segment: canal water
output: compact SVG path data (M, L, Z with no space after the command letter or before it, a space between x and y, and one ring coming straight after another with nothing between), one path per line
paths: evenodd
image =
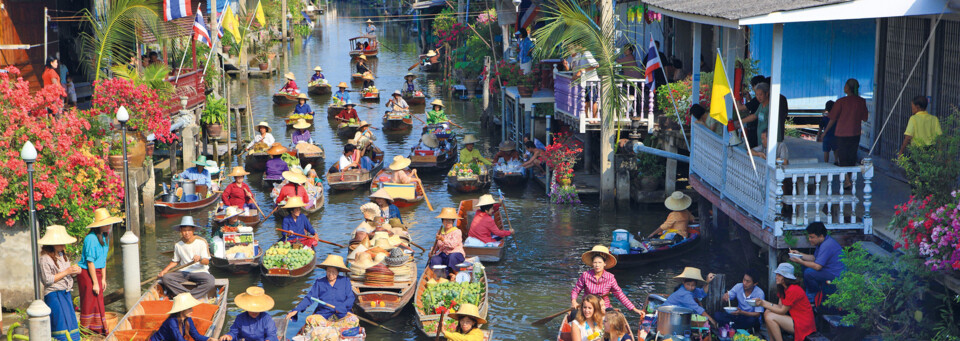
M516 234L509 239L504 262L487 266L489 278L489 327L497 340L542 340L555 338L559 319L542 327L532 327L529 323L569 307L571 289L579 274L588 268L580 262L580 254L597 244L609 244L613 229L649 233L661 223L668 212L660 205L601 213L596 202L586 200L582 205L558 206L550 204L543 188L532 182L525 188L504 188L505 206ZM329 13L318 18L318 27L311 36L289 43L286 56L279 57L280 75L267 79L250 79L246 85L237 80L230 80L233 103L241 103L249 85L254 122L268 121L278 142L287 145L290 135L284 127L283 118L291 113L293 105L275 106L270 95L284 83L282 74L288 70L296 75L298 85L304 90L314 67L320 65L329 83L348 82L354 68L347 53L348 39L361 34L365 14L354 4L334 2ZM360 117L380 128L387 96L394 90L400 89L408 67L416 63L419 50L408 22L377 23L381 46L379 58L370 58L382 99L379 103L364 103L357 108ZM664 263L615 272L620 285L635 304L640 304L648 293L668 293L677 282L671 278L681 272L684 266L698 266L706 272L732 272L720 246L702 242L701 248ZM363 220L358 207L368 201L368 190L333 194L328 189L325 209L309 218L322 239L347 245L350 232ZM425 203L401 211L404 221L412 224L411 234L415 243L429 248L439 225L436 216L442 207L457 207L459 201L480 196L455 194L447 190L445 176L434 175L423 178L428 197L437 211L430 211ZM211 269L215 277L230 279L230 314L225 330L239 311L231 300L250 286L262 286L277 302L270 315L280 316L295 306L317 278L325 276L320 268L307 278L283 287L263 283L259 274L233 275ZM464 127L458 134L473 133L481 139L480 148L489 157L498 143L489 133L479 130L480 104L445 97L438 84L442 75L418 73L417 85L427 91L429 100L442 98L452 120ZM171 250L179 237L171 228L180 218L159 218L156 234L141 238L142 278L154 277L169 260L169 255L161 252ZM318 114L312 135L326 150L326 168L337 161L345 142L336 136L334 127L324 121L324 111L330 100L328 96L311 96L309 103ZM408 305L399 317L384 324L400 333L395 334L367 325L369 340L427 340L416 328L414 308ZM378 146L385 151L387 161L397 154L407 156L418 140L421 123L414 121L413 133L387 136L378 130ZM255 230L256 239L266 248L277 241L280 222L271 217ZM260 174L251 174L247 179L265 213L272 209L269 196L259 185ZM320 260L328 254L347 255L346 249L320 243L316 251ZM120 257L114 257L111 274L113 289L121 284ZM209 222L209 211L194 214L200 225ZM428 258L418 252L417 260L421 271ZM627 315L635 327L636 315ZM499 189L495 184L491 190L495 195ZM357 101L360 94L352 93L352 98ZM208 238L208 230L198 233ZM119 303L110 308L122 309ZM355 83L351 90L360 90Z

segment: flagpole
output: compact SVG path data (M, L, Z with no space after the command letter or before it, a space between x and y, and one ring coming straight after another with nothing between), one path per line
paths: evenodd
M733 95L733 88L730 82L729 77L725 77L727 85L731 90L730 95L734 104L733 107L734 107L737 118L740 125L743 138L743 141L747 148L746 151L751 161L755 174L759 179L759 174L756 167L754 158L750 153L751 149L746 134L746 130L743 124L742 120L737 103L737 99ZM719 48L717 48L718 58L720 62L725 74L726 74L726 69L723 60L721 52Z
M205 75L205 72L210 63L210 59L213 53L216 46L217 41L219 41L219 30L222 23L223 16L221 16L216 24L216 26L211 35L212 46L208 54L207 58L202 75Z
M255 19L260 8L261 1L258 0L257 6L254 10L254 14L250 19L247 26L244 31L244 35L248 32L253 20ZM242 48L244 44L244 40L240 39L241 48Z
M687 139L685 131L683 124L682 119L679 114L679 110L677 106L677 103L671 91L666 91L669 95L674 108L675 108L675 113L679 121L680 119L679 125L681 129L682 135L688 150L691 150L689 141ZM667 80L667 76L664 69L664 61L660 61L661 66L660 67L661 72L664 76L664 79ZM656 54L659 60L659 52L655 44L653 48ZM651 32L650 37L650 41L653 42L653 37Z
M185 46L184 49L185 50L183 56L182 56L180 65L178 69L174 86L176 87L178 85L179 79L180 74L182 69L183 63L186 57L187 51L188 53L191 49ZM195 39L195 34L191 34L191 38L189 39ZM199 3L197 9L198 13L200 13L200 6ZM192 33L192 28L193 26L191 24L191 31Z

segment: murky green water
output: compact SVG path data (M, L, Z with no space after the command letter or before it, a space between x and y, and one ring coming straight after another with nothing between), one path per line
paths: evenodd
M595 201L575 206L552 206L541 188L532 181L525 189L504 189L507 210L516 233L509 241L504 262L487 266L490 286L489 327L497 339L542 340L555 337L559 319L544 327L531 327L528 323L568 307L571 289L578 275L587 268L580 263L580 254L596 244L608 244L613 230L623 228L632 232L653 230L665 218L666 212L659 206L609 212L600 212ZM362 14L355 6L337 2L328 14L320 18L318 28L311 37L291 43L287 61L280 61L281 75L288 64L303 91L315 65L321 65L330 83L348 82L353 68L346 50L348 38L359 35L362 20L353 18ZM416 62L415 36L404 23L378 24L381 38L380 57L371 60L384 101L357 108L361 117L379 128L387 94L400 88L408 67ZM639 303L650 292L667 292L667 279L680 272L684 266L700 266L706 271L723 271L715 248L705 242L700 249L666 263L617 272L619 283L632 300ZM331 194L328 190L326 207L309 218L323 239L346 245L350 232L362 219L358 207L367 201L368 191ZM432 212L423 204L402 210L404 221L413 223L411 230L414 242L427 247L432 244L438 221L434 218L441 207L457 207L458 201L480 196L453 194L447 190L445 176L425 176L423 181L430 200L437 211ZM250 285L262 285L277 302L272 315L279 316L297 304L316 278L324 276L323 270L316 270L312 276L282 288L262 283L259 274L233 275L210 269L217 278L230 278L231 316L240 312L232 303L232 298ZM292 111L292 106L274 106L270 95L283 84L282 75L269 79L250 79L249 84L254 122L267 121L274 129L273 133L279 142L287 144L290 137L283 127L283 118ZM437 86L438 74L420 75L416 82L433 98L442 98L452 119L466 128L459 133L475 133L482 139L481 150L488 151L499 142L479 129L479 109L469 102L443 98ZM170 229L180 218L160 218L156 235L144 235L141 241L142 273L143 278L154 276L170 260L160 252L172 249L179 236ZM312 136L326 149L326 167L336 162L343 143L322 117L331 96L311 96L310 105L320 113ZM426 340L416 327L414 309L409 305L399 317L385 323L390 328L399 330L401 334L390 334L384 330L367 326L369 340ZM389 159L396 155L407 155L418 139L415 133L387 136L379 132L378 144ZM256 239L264 246L272 245L278 238L279 221L270 219L256 229ZM272 209L268 196L259 185L251 185L265 211ZM319 258L331 253L346 256L347 250L322 244L317 249ZM242 100L245 85L232 80L234 104ZM121 285L119 256L111 265L115 286ZM195 215L201 225L207 222L207 211ZM418 263L421 271L428 258L418 253ZM247 183L258 184L260 174L248 176ZM419 132L421 124L415 121L413 132ZM627 316L634 323L636 316Z

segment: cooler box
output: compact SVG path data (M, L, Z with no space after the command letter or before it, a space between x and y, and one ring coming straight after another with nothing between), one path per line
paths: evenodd
M616 255L623 254L628 254L630 250L630 245L629 241L630 235L628 230L622 229L618 229L613 231L612 235L612 239L610 249L611 253Z

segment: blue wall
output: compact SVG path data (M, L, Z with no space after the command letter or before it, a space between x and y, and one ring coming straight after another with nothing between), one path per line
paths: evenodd
M822 109L825 102L843 96L843 84L849 78L856 78L859 82L861 95L869 101L873 100L875 68L876 22L871 19L785 24L783 44L782 92L789 100L789 109ZM752 58L760 61L760 67L764 75L769 76L771 67L772 25L751 25L750 47Z

